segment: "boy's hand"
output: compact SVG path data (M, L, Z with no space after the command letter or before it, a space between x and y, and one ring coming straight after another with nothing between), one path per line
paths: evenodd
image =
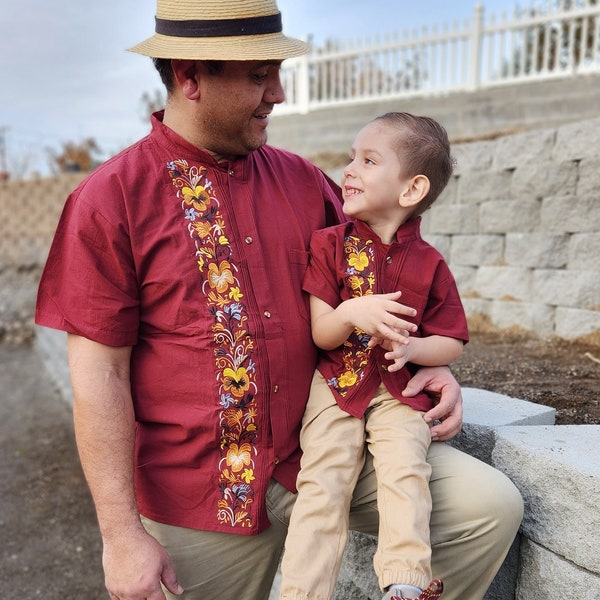
M416 310L398 302L402 292L395 292L387 294L376 294L353 298L343 303L346 318L351 324L377 339L384 339L402 344L408 344L408 333L416 331L418 326L395 315L415 316Z

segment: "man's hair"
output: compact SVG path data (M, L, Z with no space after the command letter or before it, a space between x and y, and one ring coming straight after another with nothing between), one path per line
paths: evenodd
M430 180L430 189L428 194L418 205L415 215L423 213L437 198L446 186L453 172L454 162L450 152L450 143L445 128L432 118L400 112L390 112L378 117L373 121L381 121L397 129L397 149L404 171L403 175L407 177L413 177L420 174L424 175Z
M152 60L156 69L160 76L162 83L164 84L168 94L172 93L174 90L174 77L171 63L173 59L153 58ZM214 75L221 73L224 67L224 61L214 60L201 61L206 65L209 74Z

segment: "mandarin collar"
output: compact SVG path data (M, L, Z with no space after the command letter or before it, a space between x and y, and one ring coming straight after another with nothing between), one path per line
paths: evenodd
M421 216L419 216L406 222L400 226L396 233L396 239L394 243L404 243L414 239L420 237L420 230ZM360 237L367 239L372 239L383 245L388 245L383 243L379 237L365 222L354 219L354 226Z

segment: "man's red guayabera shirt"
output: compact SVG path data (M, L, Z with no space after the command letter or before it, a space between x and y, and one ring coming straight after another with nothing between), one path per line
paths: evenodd
M136 420L135 488L140 512L153 520L184 527L255 535L269 526L264 499L271 476L293 491L300 461L298 435L317 355L312 342L307 297L301 289L312 231L343 220L337 190L317 168L295 155L266 146L240 159L220 164L164 126L158 112L149 135L98 168L68 197L40 284L35 322L115 347L132 346L131 383Z

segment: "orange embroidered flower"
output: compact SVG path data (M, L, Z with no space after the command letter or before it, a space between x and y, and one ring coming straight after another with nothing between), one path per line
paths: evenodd
M354 296L360 296L361 294L355 292L360 292L364 282L363 278L355 275L348 277L348 282L350 286L354 293Z
M223 370L223 387L226 391L230 391L235 397L239 398L243 396L250 386L250 381L245 368L241 367L234 371L233 369L228 367Z
M205 211L208 203L210 203L210 196L202 185L197 185L192 188L185 185L181 190L185 204L193 206L197 211Z
M251 463L251 445L247 443L244 443L239 446L233 442L230 446L226 456L226 462L231 468L233 472L238 472Z
M222 261L219 265L212 263L208 265L208 279L209 285L220 293L224 293L230 285L234 283L235 280L231 271L231 264L227 261Z
M197 220L192 224L192 228L198 233L201 239L207 237L210 232L211 226L209 222Z

